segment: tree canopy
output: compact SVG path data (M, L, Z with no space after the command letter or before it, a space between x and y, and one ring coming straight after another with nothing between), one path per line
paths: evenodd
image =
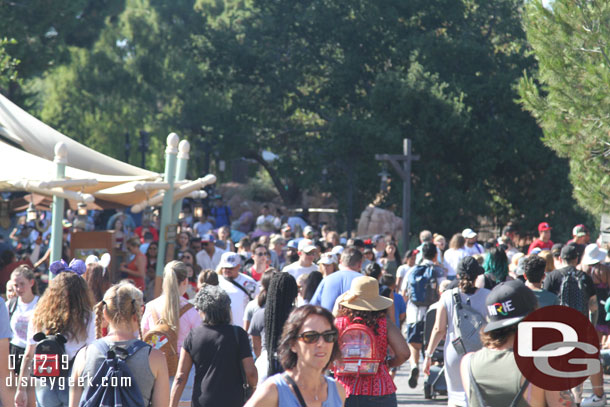
M540 1L527 2L525 24L528 39L538 63L537 71L525 73L520 82L519 89L523 105L537 120L544 133L544 142L562 157L566 157L570 164L570 178L574 187L574 194L580 204L593 214L607 213L610 208L610 7L610 1L577 1L555 0L550 8L545 8Z
M65 43L66 62L46 69L40 79L29 81L29 90L37 93L37 105L43 120L98 150L123 159L124 153L123 133L146 130L156 135L148 166L159 171L162 166L162 143L170 130L190 139L196 150L212 146L223 159L243 157L254 159L266 168L286 205L298 205L305 190L331 193L344 211L353 202L356 215L378 193L380 164L373 159L376 153L400 154L403 138L411 138L414 152L422 157L413 166L413 231L425 227L448 233L476 224L479 216L491 217L499 223L517 219L529 231L541 220L555 222L557 231L568 230L578 216L567 179L568 166L540 142L541 132L533 119L517 105L516 82L525 70L530 75L536 61L529 54L521 22L521 0L484 1L318 0L299 2L284 0L176 0L128 0L119 14L106 20L91 46ZM400 188L393 187L385 205L400 203ZM267 163L260 152L265 149L273 151L280 159ZM202 160L191 160L190 167L202 172Z

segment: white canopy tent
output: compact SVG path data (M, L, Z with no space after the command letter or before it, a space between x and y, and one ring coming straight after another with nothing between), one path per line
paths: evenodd
M59 142L64 142L68 148L68 166L98 174L126 176L138 176L153 180L160 175L129 164L107 156L83 145L55 130L23 110L0 94L0 134L26 151L37 156L52 161L54 157L54 147Z
M44 194L38 187L45 182L53 181L56 173L54 162L55 146L59 141L65 143L68 149L66 172L66 179L79 180L95 180L98 182L83 186L65 187L63 189L92 195L99 199L121 205L130 206L146 200L158 191L136 190L136 185L144 181L162 181L161 175L120 161L102 154L79 143L55 130L26 112L0 94L0 136L24 149L24 151L0 140L0 190L22 190ZM47 187L48 196L52 195L51 190Z

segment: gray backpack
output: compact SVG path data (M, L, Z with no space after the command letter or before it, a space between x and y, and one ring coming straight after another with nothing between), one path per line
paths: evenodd
M468 298L466 303L462 303L458 287L451 290L454 301L453 326L456 338L452 343L458 355L462 356L467 353L481 349L482 345L479 333L481 328L484 323L484 316L472 307Z

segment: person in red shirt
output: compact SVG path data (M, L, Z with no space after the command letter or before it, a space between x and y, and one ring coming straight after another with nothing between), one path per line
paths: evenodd
M536 248L540 248L542 250L551 250L554 243L550 240L551 234L551 229L550 225L546 222L541 222L538 226L539 237L534 240L529 247L528 251L528 255L531 254L532 250Z
M269 251L264 245L257 245L254 250L253 255L254 265L251 267L250 272L251 277L257 281L260 281L264 271L268 269L270 265L271 259Z

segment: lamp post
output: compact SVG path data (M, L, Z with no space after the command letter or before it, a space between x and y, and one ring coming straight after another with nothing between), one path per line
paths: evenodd
M159 234L159 244L156 268L155 291L155 297L159 296L161 292L163 274L163 270L166 263L166 255L167 227L171 224L173 212L173 188L176 169L176 164L178 149L179 137L174 133L170 133L167 138L167 146L165 152L165 166L164 181L170 186L164 193Z
M62 225L64 209L64 199L54 195L53 198L52 223L52 230L50 244L51 249L50 258L50 263L61 259L63 236L63 230ZM54 162L56 166L56 180L65 179L65 167L67 163L67 158L68 150L66 144L62 142L60 142L55 145L55 153ZM52 278L51 273L48 278Z
M177 167L175 177L175 181L181 181L185 179L187 171L187 166L189 158L190 147L190 143L186 140L182 140L179 144L178 149L177 163ZM183 199L179 199L174 203L173 210L173 223L177 223L180 212L182 208Z

